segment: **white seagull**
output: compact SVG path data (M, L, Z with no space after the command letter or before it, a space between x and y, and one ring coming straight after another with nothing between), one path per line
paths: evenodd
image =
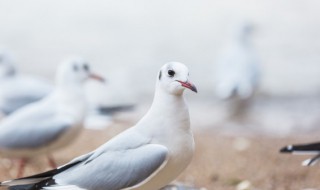
M88 64L83 58L73 58L65 61L59 66L56 77L56 86L54 91L46 97L38 102L32 103L18 110L4 119L0 124L0 155L11 158L19 158L20 160L18 175L21 178L25 164L28 159L41 154L47 154L51 166L55 166L54 160L49 154L54 150L65 146L74 140L81 129L86 112L86 101L83 89L83 83L89 78L94 78L100 80L104 80L91 72Z
M239 27L235 32L234 37L230 39L231 41L223 51L217 62L217 83L216 90L217 96L223 99L231 98L233 96L237 96L242 99L245 99L249 97L253 94L255 88L258 83L259 75L258 60L255 52L250 42L250 39L253 28L252 24L246 23L242 23Z
M196 87L189 80L189 72L186 66L177 62L172 62L164 65L158 74L155 94L152 106L143 118L134 126L123 132L112 139L95 150L89 153L76 158L70 162L56 169L40 174L24 178L2 182L0 186L11 186L8 188L17 189L32 190L41 189L76 189L99 190L137 190L155 190L160 189L175 179L187 166L190 162L192 158L194 150L194 141L192 132L190 126L188 107L183 96L183 91L187 88L197 93Z
M280 151L282 153L301 154L308 154L315 155L315 156L302 162L302 165L305 166L311 166L317 163L320 159L320 142L316 142L312 143L295 145L291 145L281 148Z
M1 48L0 53L0 110L3 114L7 115L24 106L28 104L39 100L46 96L52 91L53 87L45 80L40 77L36 77L27 75L20 74L16 69L14 65L14 61L12 57L8 52Z
M246 22L242 22L236 29L234 34L230 39L230 41L224 49L217 60L216 75L215 73L216 78L215 93L218 98L224 100L232 100L231 102L232 106L231 115L236 115L245 110L242 109L246 107L250 99L254 94L255 91L258 86L260 75L260 71L257 56L250 42L251 35L253 28L251 24Z

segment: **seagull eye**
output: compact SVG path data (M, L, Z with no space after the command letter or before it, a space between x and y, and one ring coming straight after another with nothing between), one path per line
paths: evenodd
M175 73L176 72L172 70L168 70L168 74L170 77L174 77Z
M85 71L89 71L89 67L88 64L84 64L83 67L83 68Z

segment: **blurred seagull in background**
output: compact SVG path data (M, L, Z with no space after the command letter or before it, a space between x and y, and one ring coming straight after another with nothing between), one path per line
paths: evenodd
M320 157L320 142L314 142L316 143L303 144L295 145L291 145L284 147L281 149L280 150L281 153L302 154L311 154L315 155L314 157L306 160L302 162L302 165L305 166L311 166L315 164L319 161Z
M244 112L247 105L250 99L254 94L259 82L260 74L257 57L253 47L252 47L250 42L251 34L253 29L253 25L247 22L242 22L238 24L234 34L230 41L222 52L217 61L216 74L216 82L215 91L218 98L224 100L231 100L232 107L231 114L233 116L237 116L240 112Z
M53 91L54 87L47 81L44 78L20 74L16 69L14 65L14 60L10 53L4 49L0 49L0 112L4 115L8 115L21 108L29 104L40 100L51 93ZM89 128L102 128L106 126L106 120L111 121L112 117L117 113L129 111L133 110L134 106L132 105L112 105L112 106L96 104L92 105L89 103L89 111L86 119L86 123L88 123ZM91 92L87 92L88 94L93 93Z
M29 76L18 73L14 65L14 61L11 55L4 49L0 49L0 106L0 110L2 114L6 115L10 114L16 110L28 104L39 100L46 96L52 91L53 87L44 79L40 77Z
M128 112L134 110L135 106L136 105L130 104L127 104L123 105L90 105L89 112L86 118L84 126L87 129L101 130L104 129L113 124L114 120L114 116L118 113L124 112Z
M56 86L53 92L43 99L37 102L28 105L18 110L4 119L0 124L0 155L12 158L20 158L18 174L20 178L23 174L25 163L30 158L42 154L47 154L50 165L55 168L55 163L50 154L53 150L64 147L76 138L81 129L86 112L86 101L83 88L83 83L90 78L96 79L100 81L104 81L104 79L92 73L87 61L81 58L71 58L62 63L59 67L56 76Z
M114 190L124 189L155 190L163 187L175 179L187 166L190 162L192 158L194 150L194 141L192 132L190 128L190 123L188 107L184 98L183 93L186 88L191 90L197 92L196 87L190 82L188 68L183 64L176 62L171 62L164 65L158 74L154 99L151 107L144 117L134 126L121 133L94 151L76 158L65 165L53 170L40 174L24 178L2 182L0 186L11 186L8 188L17 190L22 189L26 190L31 189L63 189Z

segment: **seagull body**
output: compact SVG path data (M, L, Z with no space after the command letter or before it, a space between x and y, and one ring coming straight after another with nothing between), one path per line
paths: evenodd
M320 157L320 142L314 142L316 143L303 144L295 145L291 145L281 148L280 151L282 153L301 154L303 154L303 155L307 154L316 155L312 158L304 161L302 163L303 166L311 166L315 164L319 161Z
M226 99L234 97L238 97L240 99L246 99L253 95L255 89L258 83L259 79L259 75L258 60L255 52L253 48L250 43L250 37L252 26L247 23L243 23L235 32L234 37L231 38L231 42L227 44L226 48L224 48L217 62L217 71L216 78L217 82L216 89L217 96L222 99Z
M188 69L181 63L173 62L164 65L161 69L157 82L155 95L152 106L143 118L134 126L116 136L94 151L76 158L67 164L51 171L33 176L5 182L1 183L2 186L11 186L17 189L47 189L64 189L69 188L95 190L117 190L121 189L126 190L156 190L163 187L172 181L185 169L192 159L194 148L194 144L193 135L190 128L190 124L188 108L184 99L183 94L184 89L188 88L195 92L197 91L194 85L188 81Z
M41 154L45 152L49 152L54 148L60 148L64 143L60 143L61 140L68 142L73 139L71 134L64 133L71 129L75 130L72 132L78 132L81 127L82 121L85 114L85 108L86 108L84 96L80 98L81 94L71 94L64 90L57 89L52 94L40 101L26 106L18 110L17 112L6 118L0 123L0 153L10 157L32 157L36 154Z
M91 129L99 130L104 129L110 126L114 121L114 115L115 115L122 112L128 112L133 110L135 106L131 104L124 104L122 105L109 105L111 106L103 105L97 105L91 106L91 110L89 107L89 112L85 120L84 128Z
M87 78L91 75L88 70L81 69L83 66L88 67L81 58L76 58L65 61L58 69L56 83L56 88L52 93L42 100L28 105L20 109L11 115L10 115L0 122L0 155L12 158L21 158L18 176L22 176L24 165L27 159L42 154L48 154L54 150L65 146L75 139L80 131L86 112L86 101L82 85ZM53 159L49 156L49 161L53 167L54 166ZM77 70L73 69L79 67Z
M215 89L216 95L219 99L224 100L228 100L229 105L231 114L230 113L231 117L238 117L243 115L245 110L248 106L252 97L257 88L260 76L257 57L253 47L251 46L250 41L251 28L252 26L247 23L242 23L236 30L234 35L231 40L223 50L217 62L216 75L216 84Z
M1 88L0 95L0 111L7 115L26 105L30 103L35 102L40 100L46 96L51 92L53 88L47 81L40 77L35 77L21 74L17 72L14 66L13 60L11 56L4 50L0 50L0 90Z

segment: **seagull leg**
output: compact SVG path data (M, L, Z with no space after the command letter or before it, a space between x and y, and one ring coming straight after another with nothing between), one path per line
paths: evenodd
M51 168L52 167L53 169L57 168L57 165L52 155L48 154L47 156L48 162Z
M310 159L305 160L302 164L304 166L311 166L315 164L320 158L320 154L319 154L314 157Z
M23 177L24 171L25 166L27 162L27 159L25 158L21 158L19 161L18 165L18 169L17 178L19 178Z

